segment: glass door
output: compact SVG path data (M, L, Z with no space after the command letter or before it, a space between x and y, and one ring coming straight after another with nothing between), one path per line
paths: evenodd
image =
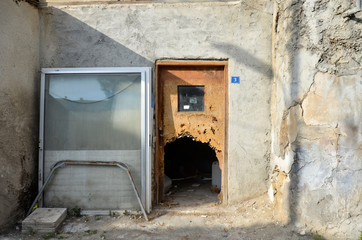
M56 162L64 160L91 161L115 161L127 164L131 171L146 211L150 212L150 151L149 147L150 113L149 103L150 93L150 68L87 68L83 69L42 69L42 91L41 104L39 185L43 184L44 180L50 172L51 168ZM55 173L44 192L43 201L45 207L63 207L72 208L77 207L87 210L102 210L139 209L138 203L126 173L115 167L87 166L68 166L60 169Z

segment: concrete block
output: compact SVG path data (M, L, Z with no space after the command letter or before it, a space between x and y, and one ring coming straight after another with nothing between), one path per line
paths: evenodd
M22 223L22 232L26 233L27 232L31 229L31 230L39 232L55 232L60 225L64 220L66 218L67 210L66 208L38 208L25 219Z

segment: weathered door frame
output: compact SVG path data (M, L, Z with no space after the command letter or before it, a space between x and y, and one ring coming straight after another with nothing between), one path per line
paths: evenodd
M224 70L225 98L225 134L224 155L222 165L222 182L221 186L222 198L221 197L222 203L227 204L228 196L228 140L227 142L228 136L228 61L223 61L207 60L199 61L177 60L157 60L156 63L156 70L155 68L156 75L155 88L156 92L155 97L155 123L156 145L154 163L154 176L155 186L153 189L154 193L153 195L155 204L157 204L164 200L164 195L163 191L164 185L164 174L163 170L164 162L162 162L160 156L162 147L160 141L160 134L159 127L161 119L163 113L162 104L163 101L162 96L162 85L160 82L160 67L171 67L178 66L182 67L189 66L193 66L197 67L202 66L220 66L224 67L223 72Z

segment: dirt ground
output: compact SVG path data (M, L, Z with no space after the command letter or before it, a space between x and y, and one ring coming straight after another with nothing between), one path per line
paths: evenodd
M293 239L298 240L313 239L313 235L295 232L292 226L279 224L274 218L272 207L266 195L231 206L226 206L222 204L218 204L217 193L211 191L208 184L194 182L187 185L181 184L172 188L164 203L154 208L149 216L149 222L145 221L142 214L132 214L126 211L123 215L101 216L91 216L69 217L65 220L57 233L45 234L31 231L22 234L20 224L5 234L0 235L0 239L5 240L67 239L71 240L122 239L196 239L204 240L221 239L239 239L243 240L252 239Z

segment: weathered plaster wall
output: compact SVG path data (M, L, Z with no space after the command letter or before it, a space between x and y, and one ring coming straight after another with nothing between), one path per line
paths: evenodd
M0 230L8 225L13 223L22 216L36 192L35 183L36 176L37 154L38 97L39 43L39 18L37 9L22 1L18 6L11 0L2 0L0 4L0 116L0 211Z
M357 239L362 228L362 105L362 37L362 13L357 14L353 19L343 19L342 13L352 7L352 1L344 0L329 1L319 0L289 0L280 2L276 8L274 36L274 65L275 71L273 87L272 110L272 185L269 192L284 220L293 222L299 230L317 232L331 239Z
M41 67L104 67L147 66L154 67L155 60L168 58L177 59L229 59L229 76L240 76L241 84L229 84L229 121L228 144L229 181L229 202L234 202L260 194L267 190L267 184L270 148L270 117L271 73L271 32L273 7L271 1L248 1L228 3L207 3L139 4L135 5L123 4L56 7L45 8L41 11L42 21Z

